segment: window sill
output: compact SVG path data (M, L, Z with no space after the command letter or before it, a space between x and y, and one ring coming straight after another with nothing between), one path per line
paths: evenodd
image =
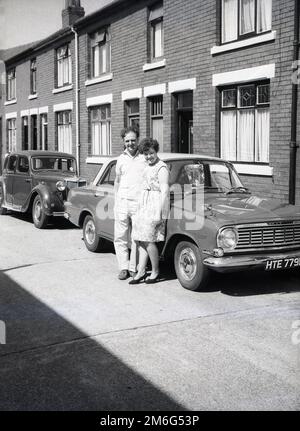
M56 88L52 90L52 93L55 94L71 90L73 89L73 84L71 84L60 88Z
M15 104L17 103L17 99L14 99L7 101L3 104L6 106L10 105Z
M30 94L28 97L29 100L32 100L37 98L38 96L38 94Z
M273 167L271 167L267 165L245 164L241 164L233 162L233 164L238 173L244 175L248 175L272 177L273 175Z
M166 66L166 59L165 59L151 63L147 63L143 65L143 71L146 71L154 69L161 68Z
M249 38L244 40L228 43L224 45L216 46L212 47L211 50L211 55L214 55L225 52L235 50L246 47L258 44L264 43L270 41L275 40L276 36L276 31L271 31L271 32L261 35Z
M88 86L103 82L109 81L113 79L113 75L112 73L108 73L108 74L103 75L99 77L86 80L85 82L85 86Z

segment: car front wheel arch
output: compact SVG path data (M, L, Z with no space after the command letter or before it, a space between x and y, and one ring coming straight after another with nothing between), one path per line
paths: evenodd
M189 290L196 291L201 291L207 284L210 275L210 271L203 263L203 257L202 252L198 246L194 242L187 240L183 240L178 242L175 249L174 258L174 265L176 274L179 281L181 285L185 288Z

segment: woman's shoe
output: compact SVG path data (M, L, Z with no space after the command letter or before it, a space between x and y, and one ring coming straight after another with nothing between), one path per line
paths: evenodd
M146 279L145 282L147 284L153 284L159 281L160 281L159 274L154 278L152 279L150 278Z
M146 278L147 274L145 272L142 276L136 279L134 278L130 281L129 282L130 285L134 285L139 283Z

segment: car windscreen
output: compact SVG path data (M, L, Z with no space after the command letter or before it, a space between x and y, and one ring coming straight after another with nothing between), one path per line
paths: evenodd
M231 168L230 164L221 161L209 160L176 160L167 162L170 172L170 185L177 184L181 186L188 184L195 186L204 184L204 190L218 192L226 192L234 188L244 187L242 183L235 171Z
M76 173L76 160L72 158L42 156L32 158L32 169L35 171L60 171L66 173Z

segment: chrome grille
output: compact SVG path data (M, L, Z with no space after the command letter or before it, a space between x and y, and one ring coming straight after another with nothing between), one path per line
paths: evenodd
M239 239L235 250L241 250L274 247L284 247L300 245L300 222L277 222L273 224L275 225L266 223L255 225L245 225L237 226L238 234Z

